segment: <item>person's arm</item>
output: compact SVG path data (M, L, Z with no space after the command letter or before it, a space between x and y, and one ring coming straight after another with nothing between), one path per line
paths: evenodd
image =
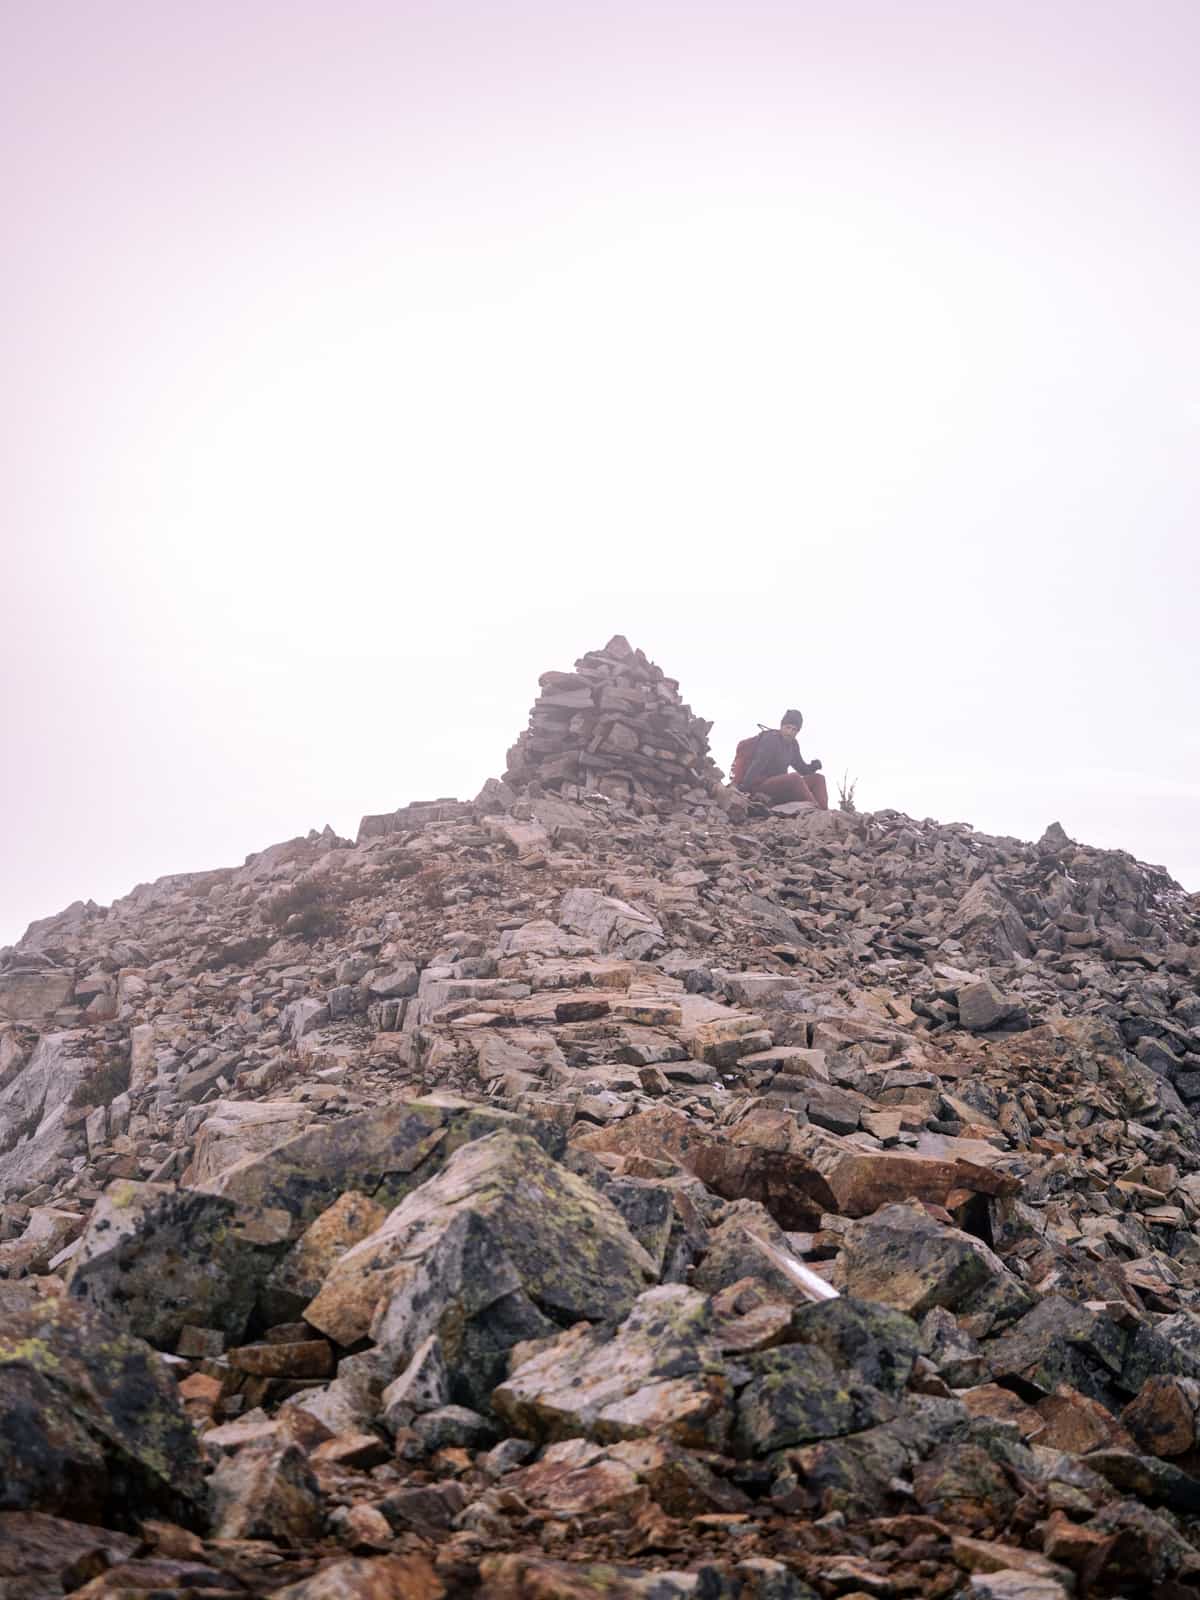
M821 769L822 764L819 760L811 762L805 762L800 753L797 740L793 739L791 743L794 754L791 755L790 762L797 772L804 776L812 775Z

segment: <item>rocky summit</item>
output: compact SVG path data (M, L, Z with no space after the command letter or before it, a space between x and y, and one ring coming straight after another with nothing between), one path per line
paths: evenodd
M271 846L235 868L161 878L105 908L78 902L0 954L0 1598L286 1597L290 1600L579 1600L601 1594L639 1600L1052 1600L1122 1595L1179 1600L1200 1590L1200 906L1160 869L1073 841L1056 823L1034 844L897 814L764 807L721 785L702 722L658 669L621 638L544 678L528 729L474 801L436 799L365 817L354 841L324 831Z

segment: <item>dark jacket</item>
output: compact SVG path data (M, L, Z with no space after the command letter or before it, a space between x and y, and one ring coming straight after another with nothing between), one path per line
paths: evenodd
M752 791L764 780L786 774L791 767L803 775L808 775L815 770L812 764L803 761L796 738L785 736L780 730L766 730L761 734L753 757L740 786L743 791Z

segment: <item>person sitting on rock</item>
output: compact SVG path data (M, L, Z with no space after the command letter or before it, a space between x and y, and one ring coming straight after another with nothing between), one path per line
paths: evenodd
M823 810L828 810L828 795L825 779L820 775L821 761L804 762L799 749L796 736L803 724L802 714L796 709L787 709L778 730L764 729L754 741L744 742L753 745L748 764L739 776L735 762L734 783L744 794L761 796L774 805L795 801L811 803Z

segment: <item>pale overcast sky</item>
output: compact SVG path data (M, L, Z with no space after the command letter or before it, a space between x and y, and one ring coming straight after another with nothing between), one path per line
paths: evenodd
M806 711L805 753L859 777L858 801L1032 838L1057 819L1078 839L1132 850L1200 891L1200 727L1197 722L1200 283L1200 7L1190 0L501 0L10 0L0 15L0 168L6 236L0 309L0 491L3 503L0 945L77 897L106 902L153 876L226 864L325 821L351 835L362 813L479 789L525 722L538 677L622 631L680 681L726 767L735 739L794 704Z

